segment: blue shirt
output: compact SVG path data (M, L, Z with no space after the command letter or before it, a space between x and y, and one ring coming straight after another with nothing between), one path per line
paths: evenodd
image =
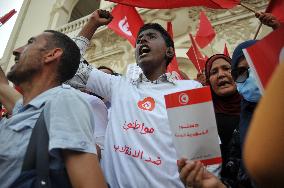
M47 128L49 135L49 151L52 157L50 164L50 168L62 168L64 164L59 154L59 149L66 149L96 154L96 148L94 144L93 132L94 132L92 124L94 120L90 105L73 89L69 86L63 85L47 90L36 97L26 105L23 105L23 101L19 100L16 104L13 110L13 116L8 119L5 118L0 121L0 187L5 188L10 186L20 174L25 154L33 128L44 106L44 115Z

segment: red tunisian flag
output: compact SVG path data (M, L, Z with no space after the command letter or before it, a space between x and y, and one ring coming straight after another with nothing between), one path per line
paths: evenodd
M284 1L282 0L270 0L270 2L266 10L267 13L270 13L274 15L280 22L284 22Z
M203 71L205 67L206 57L203 56L199 50L192 35L190 33L190 37L192 44L192 45L189 49L187 53L187 55L194 65L200 74L201 72L202 74L202 70Z
M113 17L114 17L112 21L108 26L111 29L117 34L126 39L135 47L136 39L140 27L144 25L144 23L140 16L134 7L127 6L118 4L120 5L115 6L115 7L111 13Z
M0 26L1 26L9 20L16 12L16 10L14 9L12 10L8 13L2 17L0 19Z
M230 56L226 43L225 44L223 54L229 57L230 57Z
M256 44L248 48L243 50L247 61L254 72L261 90L263 91L263 88L265 88L269 81L269 80L275 69L279 63L279 58L281 50L284 46L284 26L283 24L280 28L274 31L264 38L256 43Z
M167 72L171 72L172 76L173 74L177 80L182 80L182 78L178 67L178 63L175 55L174 57L170 63L167 68ZM167 30L170 36L173 38L173 33L172 24L171 22L167 22Z
M240 3L240 0L106 0L117 3L136 7L154 9L167 9L185 7L200 6L204 6L209 8L218 9L229 9L234 7Z
M196 43L198 44L200 48L204 48L205 47L210 43L211 43L213 39L214 39L216 35L215 31L212 26L210 22L207 17L203 11L201 11L200 14L200 19L199 28L196 34L195 39Z

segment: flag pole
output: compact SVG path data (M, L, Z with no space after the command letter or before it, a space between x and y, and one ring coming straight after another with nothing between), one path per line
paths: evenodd
M196 54L196 50L195 50L194 46L192 46L194 51L195 58L197 62L199 71L199 73L202 73L201 70L199 63L199 61Z
M201 70L198 58L196 52L196 50L193 44L194 43L193 39L194 40L193 36L190 34L190 38L192 43L192 47L194 52L195 58L197 62L198 66L199 72L202 73Z
M254 9L240 2L240 5L248 10L252 12L257 13Z
M240 5L248 10L252 12L257 13L254 9L240 2ZM254 36L254 41L256 39L259 33L262 26L262 23L260 23L256 32Z
M254 39L255 41L257 37L263 24L262 25L262 21L259 25L254 37Z

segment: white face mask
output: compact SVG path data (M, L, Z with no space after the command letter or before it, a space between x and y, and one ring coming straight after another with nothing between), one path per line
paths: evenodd
M237 83L237 89L240 94L244 97L244 99L250 102L258 102L261 96L261 94L259 88L258 88L256 80L252 72L251 73L251 69L248 69L249 73L249 77L247 78L245 82L241 83Z

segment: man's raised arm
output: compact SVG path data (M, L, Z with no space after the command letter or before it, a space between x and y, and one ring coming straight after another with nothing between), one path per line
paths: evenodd
M114 80L111 76L104 73L95 69L92 65L84 63L84 59L82 57L80 62L79 68L74 77L70 80L66 82L68 84L77 89L90 91L105 98L111 98L111 90L112 80ZM113 17L108 11L99 9L93 12L90 16L88 22L84 25L82 29L79 33L77 37L73 38L80 50L81 56L85 55L85 52L89 45L91 39L97 29L101 26L106 25L112 21Z
M112 20L113 18L111 14L107 11L98 9L92 13L88 21L83 27L79 33L77 37L73 38L74 42L76 43L80 50L81 56L81 61L80 65L84 65L83 60L83 56L85 53L85 52L89 45L91 39L94 34L99 27L105 25L109 24ZM79 72L81 72L80 69L82 66L79 67Z
M12 115L12 111L15 104L17 100L21 98L22 96L18 91L9 85L8 80L5 75L4 70L3 72L1 65L0 67L0 101L4 106L10 115L11 113Z

